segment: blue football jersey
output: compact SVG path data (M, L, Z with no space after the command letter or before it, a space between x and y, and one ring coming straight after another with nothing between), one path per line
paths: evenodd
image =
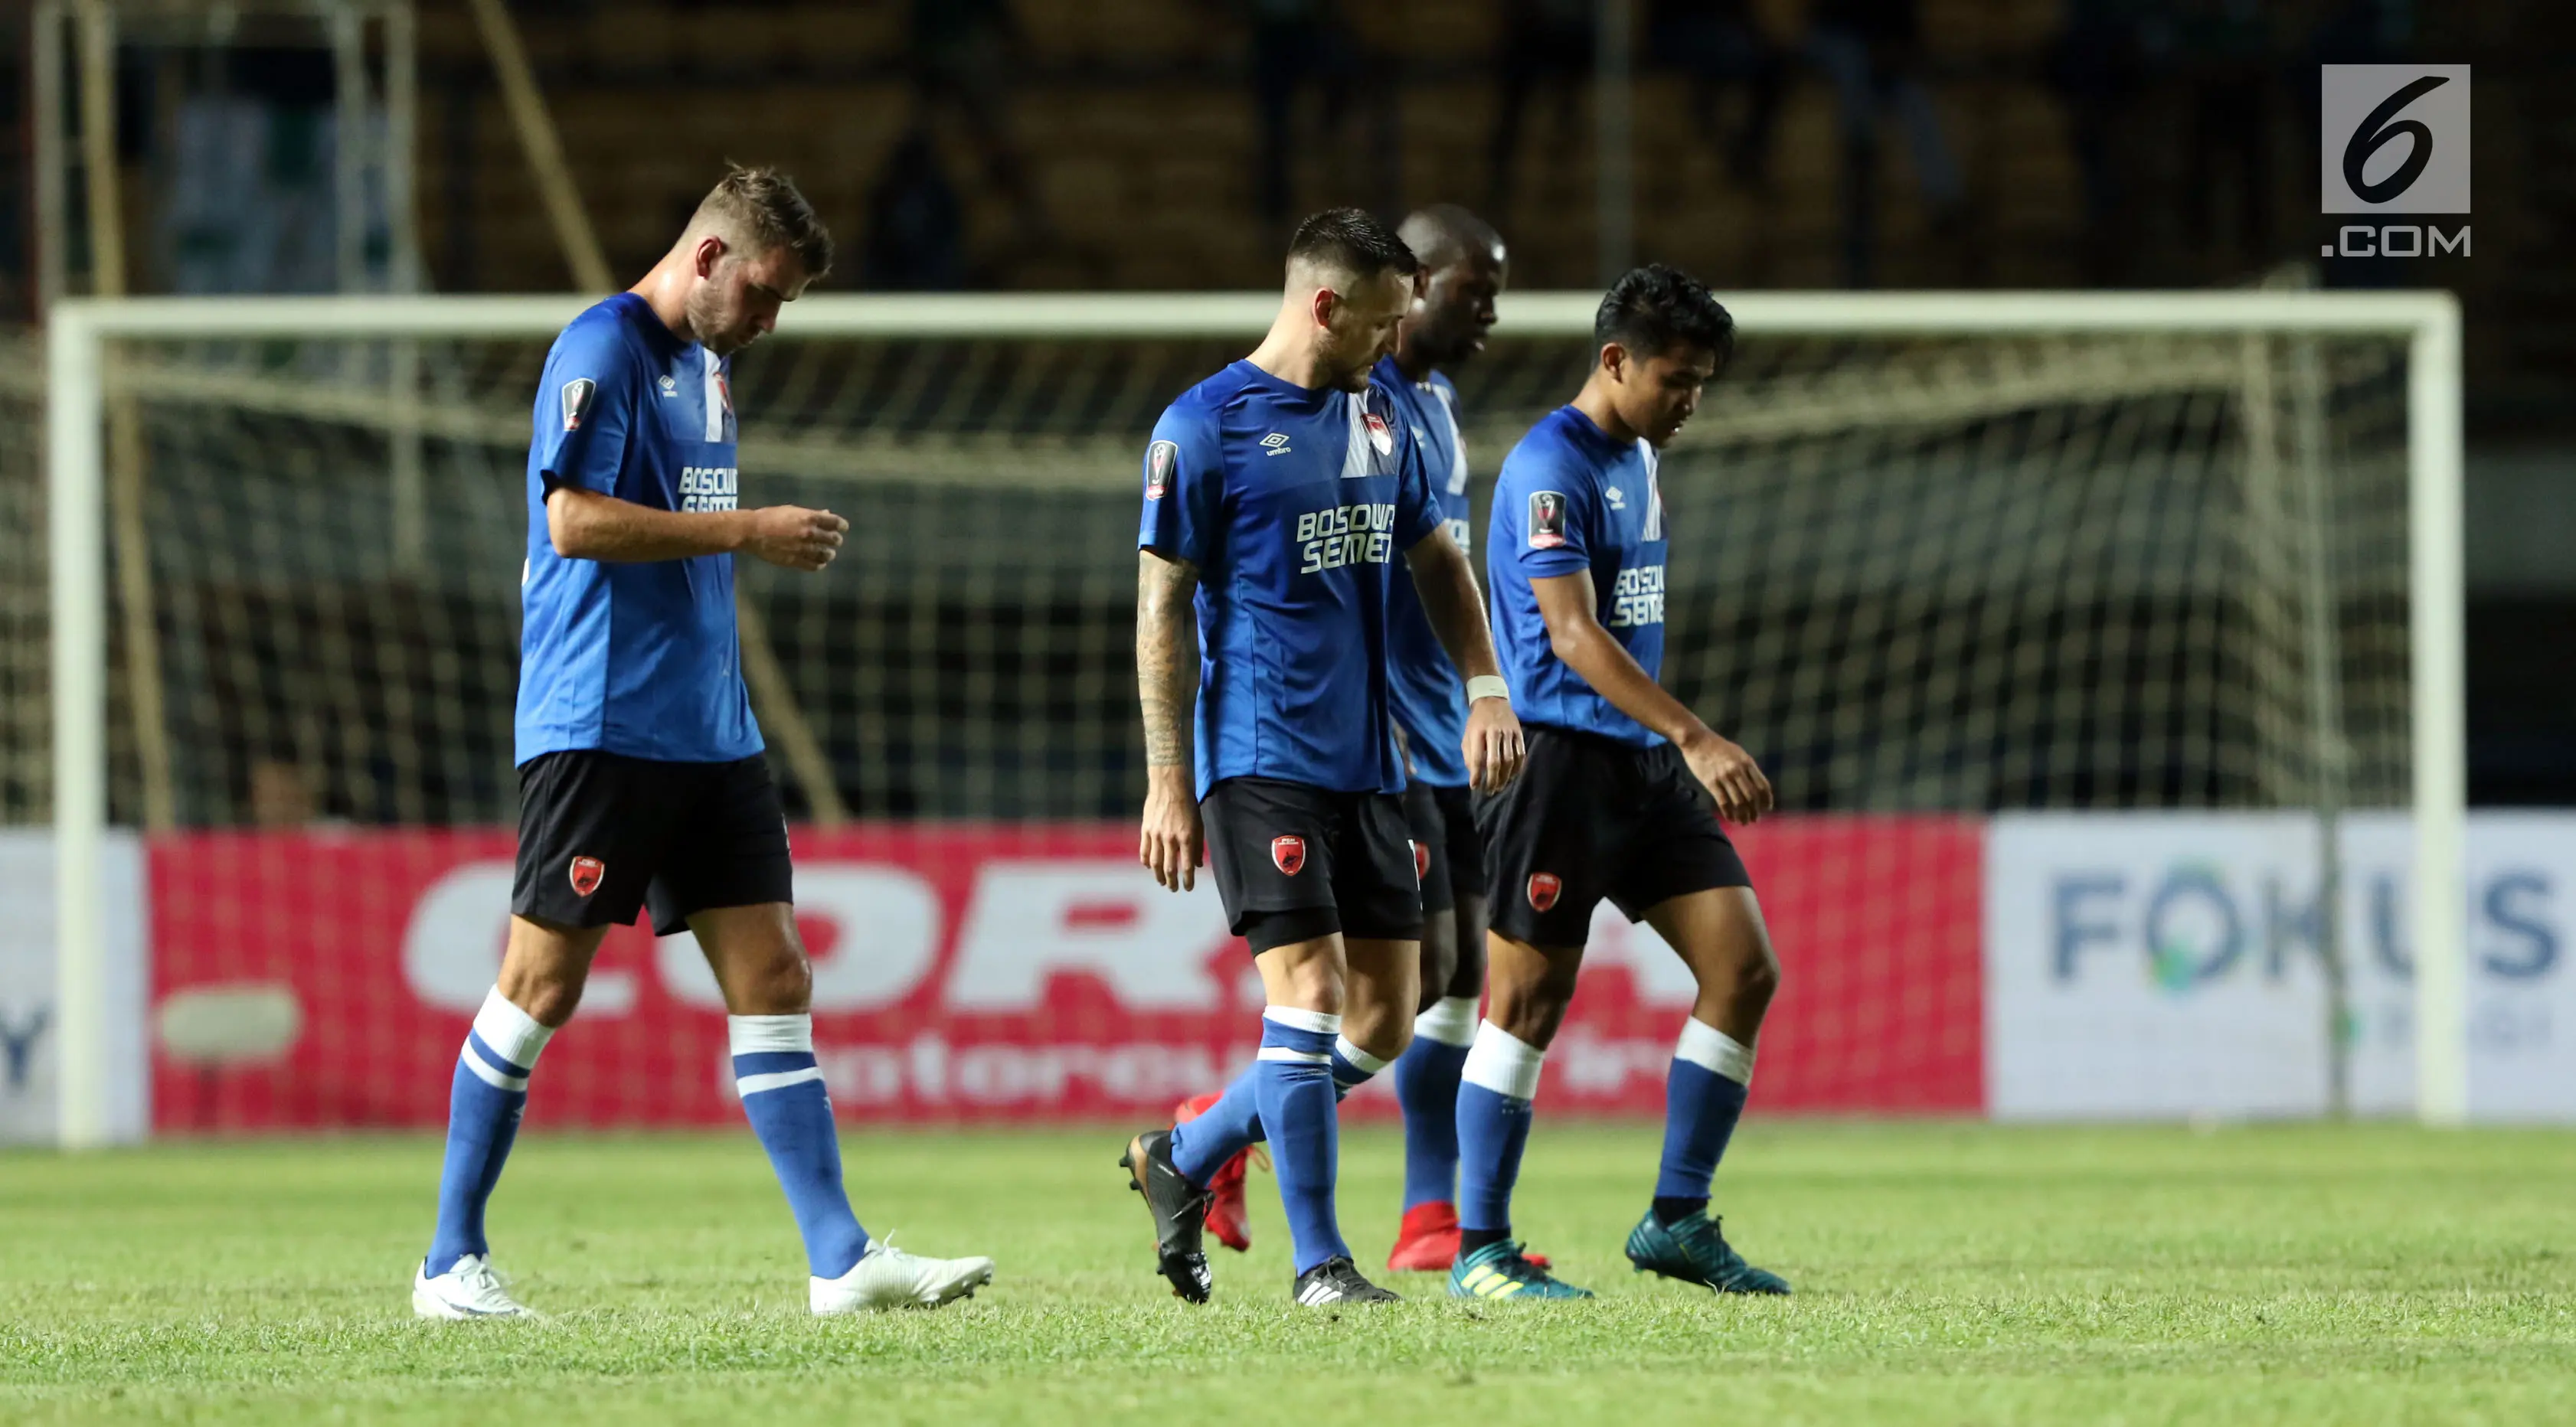
M1386 688L1391 584L1409 579L1402 553L1438 528L1442 517L1409 432L1380 389L1359 394L1302 388L1239 360L1175 400L1159 420L1146 454L1139 546L1196 565L1201 668L1195 724L1197 793L1230 776L1260 776L1345 792L1400 792L1405 782Z
M741 678L730 554L650 562L608 562L560 557L551 545L545 511L546 495L557 486L581 488L654 509L727 512L737 504L736 428L725 360L673 334L638 295L620 294L586 310L562 332L547 357L536 398L526 483L529 530L523 581L523 650L515 722L516 762L562 750L598 750L655 760L711 762L744 758L764 748Z
M1390 619L1390 688L1396 717L1406 733L1415 775L1426 784L1465 788L1471 780L1461 751L1468 711L1462 679L1433 629L1410 579L1394 581ZM1456 411L1457 393L1446 377L1434 371L1425 382L1415 383L1389 357L1381 360L1372 376L1419 449L1445 527L1462 552L1473 549L1469 529L1468 463Z
M1594 583L1597 620L1652 678L1659 676L1664 634L1666 539L1655 452L1648 442L1616 443L1576 408L1566 405L1540 420L1505 459L1489 521L1488 544L1491 620L1498 656L1521 720L1587 732L1646 747L1663 741L1602 697L1554 654L1531 581L1588 570Z

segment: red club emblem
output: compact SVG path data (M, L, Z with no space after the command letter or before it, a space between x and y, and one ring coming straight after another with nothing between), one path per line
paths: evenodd
M569 866L569 882L577 896L586 898L596 891L604 879L605 867L601 860L587 856L574 857Z
M1409 840L1418 884L1427 877L1430 861L1430 855L1428 847L1419 841Z
M1533 909L1542 913L1549 911L1558 902L1562 889L1562 881L1555 873L1539 872L1529 876L1527 887L1527 898Z
M1306 863L1306 848L1302 837L1291 835L1282 835L1274 838L1271 845L1271 855L1274 863L1283 874L1291 876L1297 875Z
M1391 431L1386 422L1375 412L1365 412L1364 419L1370 441L1380 456L1392 455L1393 441Z

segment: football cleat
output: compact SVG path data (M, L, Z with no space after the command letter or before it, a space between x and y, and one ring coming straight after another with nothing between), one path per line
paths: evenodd
M508 1293L505 1281L490 1265L488 1255L461 1254L446 1272L433 1277L428 1274L426 1262L416 1271L411 1295L415 1314L422 1318L452 1320L487 1318L533 1318L538 1317Z
M1722 1238L1719 1221L1701 1212L1667 1226L1650 1210L1626 1241L1626 1253L1636 1270L1706 1287L1717 1293L1787 1295L1792 1291L1783 1277L1751 1265Z
M1131 1187L1143 1197L1154 1219L1158 1270L1177 1296L1194 1303L1208 1302L1212 1292L1212 1277L1201 1242L1208 1192L1190 1183L1172 1162L1170 1130L1156 1129L1135 1136L1118 1164L1130 1172Z
M1389 1270L1401 1272L1448 1272L1456 1260L1460 1244L1459 1224L1454 1204L1443 1201L1428 1201L1404 1211L1397 1240L1388 1257ZM1543 1271L1552 1267L1550 1258L1524 1249L1521 1256L1531 1265Z
M1401 1301L1400 1295L1372 1284L1361 1275L1350 1258L1336 1256L1299 1275L1293 1284L1293 1296L1299 1305L1308 1307L1395 1302Z
M1204 1215L1204 1228L1227 1247L1238 1252L1248 1251L1251 1243L1246 1196L1247 1167L1255 1151L1249 1148L1236 1154L1211 1175L1208 1187L1208 1202ZM1174 1121L1176 1127L1206 1113L1222 1097L1220 1092L1209 1092L1183 1102L1175 1108Z
M888 1238L875 1239L853 1267L837 1279L809 1279L809 1309L818 1316L907 1307L933 1308L969 1296L992 1281L995 1263L982 1255L956 1259L938 1259L918 1256L894 1247Z
M1514 1241L1502 1240L1482 1247L1458 1259L1450 1273L1447 1290L1451 1297L1495 1300L1512 1299L1589 1299L1596 1296L1590 1291L1554 1279L1543 1266L1531 1261Z

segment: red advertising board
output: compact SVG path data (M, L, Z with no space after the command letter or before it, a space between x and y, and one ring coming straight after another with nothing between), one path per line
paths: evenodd
M1165 894L1135 862L1133 828L1114 824L977 826L886 824L796 837L799 917L815 963L816 1046L844 1123L1151 1115L1234 1074L1257 1039L1258 983L1206 880L1190 895ZM497 968L506 932L513 840L506 830L181 834L149 843L151 981L157 1005L188 1004L199 1027L231 990L298 1012L281 1044L251 1057L155 1044L153 1106L159 1132L442 1124L456 1049ZM1980 826L1973 820L1913 817L1781 817L1740 835L1785 972L1761 1045L1755 1103L1766 1111L1956 1113L1981 1109ZM528 1118L541 1125L683 1125L733 1122L721 1000L691 938L612 931L576 1020L544 1053ZM1670 950L1604 909L1572 1016L1551 1053L1543 1095L1551 1110L1659 1114L1666 1060L1694 988ZM1379 1084L1353 1100L1354 1113L1389 1113L1393 1097Z

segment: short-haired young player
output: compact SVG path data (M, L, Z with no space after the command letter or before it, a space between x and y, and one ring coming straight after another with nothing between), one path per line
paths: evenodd
M1601 302L1595 319L1596 364L1575 400L1539 421L1505 460L1489 524L1487 548L1493 627L1516 705L1528 722L1528 759L1523 779L1477 804L1488 851L1490 1010L1468 1053L1458 1110L1461 1243L1449 1282L1455 1297L1589 1297L1527 1261L1511 1235L1510 1204L1544 1056L1570 1002L1595 906L1604 898L1655 929L1690 966L1699 991L1669 1067L1665 1140L1650 1206L1625 1246L1634 1267L1724 1292L1787 1293L1788 1284L1737 1255L1706 1211L1714 1172L1744 1105L1760 1028L1779 974L1749 878L1719 819L1750 823L1772 807L1772 789L1752 758L1660 687L1667 538L1656 461L1733 351L1733 320L1696 279L1659 264L1628 272Z
M1478 1019L1484 972L1484 877L1481 840L1474 828L1469 775L1460 752L1468 711L1464 686L1407 580L1391 584L1389 688L1407 756L1409 778L1403 801L1421 875L1424 910L1421 1001L1412 1043L1391 1069L1407 1134L1403 1225L1388 1261L1390 1269L1447 1272L1456 1254L1456 1100L1460 1071ZM1509 270L1504 243L1491 226L1460 205L1438 203L1412 212L1397 231L1420 265L1413 304L1399 327L1395 349L1377 363L1371 379L1419 448L1448 532L1463 553L1470 549L1468 469L1454 386L1445 374L1483 350ZM1243 1155L1217 1170L1210 1182L1206 1229L1237 1251L1250 1247ZM1210 1109L1220 1097L1211 1091L1178 1107L1183 1122Z
M515 736L522 805L510 932L501 970L458 1056L435 1236L412 1285L415 1313L437 1319L524 1315L491 1266L483 1215L516 1133L540 1051L573 1014L604 932L649 908L657 934L693 931L724 993L736 1087L802 1233L809 1264L809 1307L818 1314L950 1301L991 1280L990 1259L924 1259L868 1238L846 1200L833 1118L812 1043L807 956L794 926L787 827L741 676L732 576L737 551L794 570L819 571L836 556L848 523L831 513L787 506L739 509L729 356L774 327L781 307L830 267L831 240L791 181L767 169L735 169L700 204L677 243L636 286L583 312L556 339L540 380L526 479L530 529L522 588L525 620Z
M1201 1244L1209 1178L1266 1131L1292 1236L1296 1302L1311 1306L1394 1299L1357 1272L1335 1215L1338 1097L1404 1052L1417 1006L1423 914L1416 861L1399 799L1405 780L1386 682L1392 585L1407 576L1472 696L1461 752L1476 784L1495 789L1517 774L1523 740L1500 681L1471 565L1449 536L1411 434L1369 379L1411 303L1416 260L1394 231L1361 211L1343 208L1307 218L1291 242L1281 311L1256 351L1185 393L1162 416L1146 454L1139 562L1138 661L1149 779L1139 857L1168 889L1185 890L1209 856L1233 931L1247 939L1266 990L1257 1061L1203 1116L1134 1137L1122 1161L1154 1217L1159 1271L1182 1298L1205 1302L1213 1286Z

